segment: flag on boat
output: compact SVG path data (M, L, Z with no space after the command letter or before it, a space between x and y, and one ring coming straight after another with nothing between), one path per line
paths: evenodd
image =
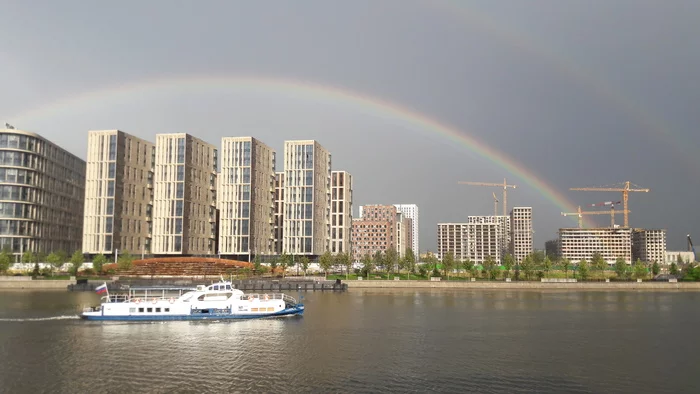
M97 294L100 294L105 293L108 291L106 283L103 283L103 285L98 286L95 290Z

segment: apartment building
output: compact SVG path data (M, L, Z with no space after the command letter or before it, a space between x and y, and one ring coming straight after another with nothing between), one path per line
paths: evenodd
M448 253L452 253L455 259L459 261L463 261L469 259L468 248L468 223L438 223L437 227L438 233L438 242L437 259L442 260Z
M219 254L248 259L255 255L269 255L274 253L275 243L274 223L275 215L275 153L273 149L253 137L222 137L220 187L217 191L220 218L219 227Z
M411 247L415 254L418 255L420 251L419 234L419 207L415 204L395 204L395 206L399 212L403 214L403 216L411 220L411 234L412 239L411 243Z
M330 250L332 254L341 253L352 253L351 243L352 239L351 235L352 229L352 175L346 171L331 171L331 227Z
M214 146L185 133L157 134L156 142L152 252L158 255L212 255L217 253L217 221L216 197L218 152Z
M26 251L37 253L48 253L62 250L68 253L81 249L83 226L86 162L37 134L18 130L7 125L0 132L0 218L0 249L8 248L17 258Z
M283 252L288 254L318 256L329 250L330 242L331 174L331 154L315 140L302 140L300 141L285 141L284 148L284 201L283 234Z
M578 263L582 259L590 262L594 253L598 252L610 265L614 264L618 257L622 257L628 265L632 263L631 228L563 228L559 230L559 241L562 258L567 258L574 264Z
M632 232L632 260L635 261L638 259L644 262L656 262L662 265L666 260L666 229L634 229Z
M275 172L275 179L274 210L274 254L281 255L283 251L284 203L284 172Z
M378 252L385 252L390 249L396 247L393 243L393 238L395 231L395 224L393 221L384 219L370 219L356 218L352 220L352 234L351 232L352 257L355 262L360 262L366 254L371 257Z
M469 216L467 222L469 224L496 224L496 238L499 251L497 259L492 253L491 255L493 259L500 263L502 258L510 250L511 236L511 220L510 216ZM473 245L479 250L483 249L490 252L490 244L482 245L478 242ZM477 251L476 251L473 253L482 253Z
M396 247L399 257L403 258L406 254L407 247L412 249L413 243L413 232L412 223L411 219L405 217L403 213L397 211L396 218L396 230L395 235L396 243Z
M533 235L532 212L532 207L515 207L511 210L510 217L511 228L510 251L517 263L521 262L527 256L533 252Z
M151 253L151 241L155 144L119 130L88 131L88 144L83 236L82 241L83 252L92 255L102 254L109 255L126 252L139 255Z
M489 257L496 263L500 263L501 259L502 245L502 231L498 222L494 221L475 221L467 223L467 257L472 261L479 264L483 264Z

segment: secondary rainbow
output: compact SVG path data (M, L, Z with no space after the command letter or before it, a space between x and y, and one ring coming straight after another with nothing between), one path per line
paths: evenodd
M529 186L542 196L564 211L572 212L576 210L575 206L554 188L520 163L484 143L452 126L448 125L419 112L379 98L328 85L305 81L255 76L211 76L184 76L150 79L89 92L57 101L46 106L19 114L11 119L18 124L38 118L43 118L92 103L124 97L129 97L161 89L212 89L266 91L276 95L290 94L295 98L350 105L376 116L401 121L412 129L442 136L497 165Z

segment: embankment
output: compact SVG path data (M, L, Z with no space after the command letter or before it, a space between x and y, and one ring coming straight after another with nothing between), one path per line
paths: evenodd
M30 277L22 276L0 276L0 290L38 290L42 289L55 290L66 290L68 285L77 282L74 280L35 280Z
M644 282L576 282L572 283L530 282L480 281L436 281L414 280L350 280L342 282L348 284L348 290L377 288L390 289L405 289L409 288L422 289L465 289L474 290L478 289L489 290L524 290L528 289L539 290L600 290L604 291L627 290L652 290L657 291L661 290L700 291L700 282L679 282L675 283L650 281Z

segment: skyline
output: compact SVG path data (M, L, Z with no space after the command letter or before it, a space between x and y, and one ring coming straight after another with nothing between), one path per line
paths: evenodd
M569 187L600 186L629 180L652 192L630 197L630 224L634 227L667 228L669 250L684 250L686 234L694 235L700 215L692 203L700 188L697 125L700 120L691 103L698 102L700 60L687 39L697 31L698 4L659 4L649 1L577 4L532 4L473 2L461 8L455 3L403 2L335 4L309 1L300 5L282 2L271 8L261 4L158 7L156 3L135 13L137 4L66 6L70 13L51 3L9 5L7 22L0 29L10 39L0 45L6 61L0 66L0 81L11 94L0 98L0 120L41 135L85 159L87 130L116 128L152 141L155 133L188 132L218 146L222 136L253 135L280 153L283 139L316 139L333 153L333 166L353 173L355 186L354 205L412 203L420 206L422 249L435 249L437 222L464 222L468 216L492 213L492 190L457 185L457 180L495 182L505 178L519 187L508 195L509 206L532 206L536 248L542 247L560 227L576 227L576 218L562 218L559 212L594 203L620 199L619 193L568 192ZM250 76L323 86L315 90L245 88L222 82L221 74L230 80ZM101 14L133 27L119 33L100 27ZM455 130L454 140L430 127ZM529 173L546 187L528 186ZM603 215L588 222L604 226L609 218ZM192 27L189 36L177 30L184 23ZM501 155L501 165L494 165L489 153ZM141 81L166 80L160 85L143 85ZM472 138L471 148L462 144L458 138ZM353 92L350 97L323 92ZM151 19L156 12L160 14L154 29ZM182 77L190 83L170 83Z

